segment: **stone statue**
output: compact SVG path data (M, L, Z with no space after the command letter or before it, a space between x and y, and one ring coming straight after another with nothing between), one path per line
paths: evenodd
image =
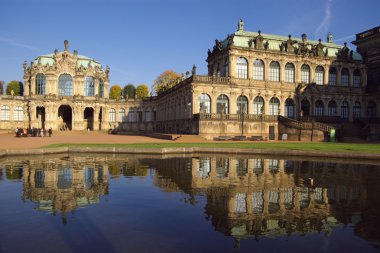
M242 19L240 19L238 25L238 31L244 31L244 23Z
M255 49L264 49L264 39L262 35L261 36L261 32L259 29L258 34L258 35L255 40Z
M294 43L292 39L291 40L291 36L289 33L288 38L289 38L286 42L285 46L286 52L292 52L294 51L294 47L293 45Z
M65 47L64 51L68 51L68 40L65 40L64 43L64 47Z
M338 53L337 57L340 59L344 60L348 60L350 55L349 56L349 51L350 51L348 47L347 48L347 44L345 41L344 46L344 47L339 50Z
M195 64L194 64L192 68L192 76L196 76L196 68L197 68Z
M25 60L23 64L24 71L26 71L27 67L27 62Z

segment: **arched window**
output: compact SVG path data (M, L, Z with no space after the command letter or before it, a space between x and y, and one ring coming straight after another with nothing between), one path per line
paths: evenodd
M257 58L254 62L253 73L253 79L256 80L264 80L264 76L265 70L264 62L262 60L258 59Z
M238 97L237 102L237 114L246 113L248 113L248 101L247 97L246 97L242 95Z
M248 67L248 63L246 59L242 57L239 57L236 64L236 72L237 78L241 78L246 79L248 78L248 71L247 73Z
M292 83L296 82L295 81L295 68L293 64L291 63L287 63L285 66L285 82Z
M331 86L336 86L337 82L337 80L336 69L333 67L332 66L329 70L329 80L328 84Z
M104 83L102 79L99 79L99 87L98 94L99 98L103 98L104 96Z
M360 70L356 69L353 74L353 87L356 87L357 88L361 86L361 77Z
M110 108L109 111L109 122L116 122L116 112L114 108Z
M349 86L349 72L347 68L343 68L341 72L341 86Z
M304 64L303 64L301 68L301 82L308 83L310 82L310 69L308 65Z
M280 80L280 64L277 62L271 62L270 65L270 81L275 81L279 82Z
M253 114L257 115L261 115L264 114L264 100L261 96L257 96L256 98L255 96L254 103L254 109L253 107L254 111Z
M10 119L10 107L6 105L3 105L1 109L1 120L5 121L9 121Z
M349 105L347 101L343 101L341 105L341 118L346 119L350 118L349 117Z
M221 95L219 95L217 99L217 113L221 113L228 114L229 112L229 100L227 96L223 94Z
M46 84L46 79L44 74L40 73L39 72L36 76L35 83L35 94L38 95L43 95L45 94Z
M14 121L23 121L24 118L23 115L24 112L22 107L20 106L16 106L14 109Z
M94 81L93 77L87 77L85 78L84 89L84 96L94 96Z
M359 101L357 101L354 103L353 110L353 118L360 118L361 116L361 105Z
M270 110L269 114L272 115L279 115L279 110L280 102L278 98L274 97L273 96L270 100L269 104L270 108Z
M122 109L119 109L119 121L124 122L126 121L125 109L124 108L120 108Z
M324 105L322 101L321 100L317 100L319 101L316 101L315 106L315 116L319 116L319 117L324 115Z
M373 101L369 101L367 105L367 114L369 118L375 118L377 113L376 112L377 106L375 102Z
M285 116L289 118L295 118L295 104L293 100L293 99L288 98L287 100L286 98L285 105Z
M337 116L337 106L336 102L332 100L332 102L331 100L328 104L328 116Z
M201 113L211 113L211 100L209 95L204 93L203 93L198 97L199 111Z
M317 66L315 72L315 81L317 85L323 85L324 83L324 68L321 66Z
M68 74L61 74L59 78L59 96L72 96L72 77Z

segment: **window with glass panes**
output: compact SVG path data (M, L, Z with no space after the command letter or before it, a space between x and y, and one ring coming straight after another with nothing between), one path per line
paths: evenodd
M101 98L103 98L104 94L104 83L102 79L99 80L98 96Z
M258 115L260 115L264 113L264 99L260 96L259 96L254 99L254 109L253 107L254 111L253 114Z
M270 80L273 81L280 81L280 66L278 62L271 62L270 65Z
M348 119L349 115L349 105L347 101L343 101L341 105L341 118L346 119Z
M376 112L377 106L375 102L373 101L369 101L367 105L367 114L369 118L373 118L376 117Z
M248 65L247 60L244 58L238 58L236 65L236 72L237 78L241 78L246 79L248 78L248 71L247 73Z
M199 109L200 113L210 113L211 111L211 100L209 96L207 94L203 93L198 97L198 99Z
M333 66L331 69L330 67L329 74L329 80L328 84L331 86L336 86L337 83L337 79L336 70Z
M23 121L24 118L23 115L24 112L22 107L20 106L16 106L14 109L14 120L17 121Z
M94 81L93 77L87 77L85 78L84 91L84 96L94 96Z
M116 113L115 109L111 108L110 110L109 108L109 122L116 122Z
M278 99L279 98L272 97L269 103L270 115L278 115L279 113L279 109L280 103Z
M1 108L1 120L5 121L9 121L10 119L10 107L6 105L3 105Z
M360 118L361 116L361 105L359 101L357 101L354 103L353 110L353 117L356 118Z
M265 71L264 62L261 60L258 59L254 61L253 72L253 76L254 80L264 80L264 69Z
M324 105L322 101L320 100L318 100L315 104L315 116L323 116L324 114Z
M285 116L289 118L295 118L295 104L293 100L288 98L285 102Z
M344 68L343 68L341 72L341 86L349 86L349 73L348 69Z
M359 70L358 69L354 71L353 76L353 87L356 87L357 88L361 86L361 75Z
M309 83L310 79L310 69L308 65L304 64L303 66L302 64L301 71L301 82L308 83Z
M46 83L46 79L44 74L40 73L39 72L36 76L35 85L35 94L38 95L44 95L45 93Z
M295 68L293 64L291 63L287 63L285 66L285 82L292 83L296 82L295 81Z
M228 114L229 110L229 100L227 96L223 94L219 96L218 95L217 102L217 113L221 113Z
M119 121L124 122L126 121L125 110L126 109L122 108L120 109L119 110Z
M248 113L248 99L244 96L239 96L237 100L237 114Z
M225 59L224 70L224 76L227 77L229 76L229 63L228 58L226 61Z
M335 101L330 101L328 105L328 116L338 116L336 115L337 111L337 105Z
M324 83L324 71L323 67L319 66L317 68L316 66L315 75L315 81L317 85L323 85Z
M59 78L59 95L62 96L72 96L72 77L68 74L62 74Z

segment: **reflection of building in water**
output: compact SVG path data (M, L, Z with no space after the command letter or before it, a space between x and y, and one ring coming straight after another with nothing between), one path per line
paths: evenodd
M49 211L55 213L63 212L63 221L66 222L65 213L90 204L98 203L100 196L108 194L108 180L107 176L108 170L108 165L83 165L61 164L57 165L53 163L41 163L37 165L24 165L23 188L23 199L35 202L38 210Z

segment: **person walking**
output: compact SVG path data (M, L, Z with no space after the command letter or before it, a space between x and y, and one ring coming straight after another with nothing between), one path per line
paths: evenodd
M49 137L53 136L52 135L52 128L50 127L48 131Z

